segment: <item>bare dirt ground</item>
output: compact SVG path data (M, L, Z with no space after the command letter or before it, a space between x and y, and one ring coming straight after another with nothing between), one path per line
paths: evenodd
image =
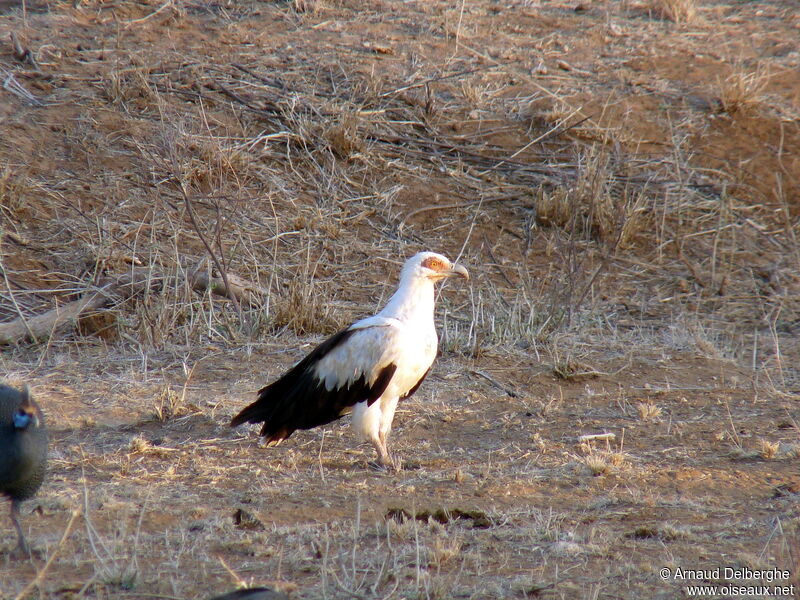
M0 354L0 376L14 384L28 383L46 411L53 440L49 476L37 497L24 507L24 523L35 552L29 561L9 555L16 541L10 522L0 518L0 597L64 598L205 598L243 584L271 584L297 598L682 598L687 592L675 569L785 569L800 598L800 369L800 245L800 14L787 2L572 1L264 2L141 1L1 2L0 13L0 325L53 310L126 273L146 273L148 283L47 334L7 341ZM437 311L442 355L420 392L398 410L392 442L406 469L396 474L369 470L372 449L356 442L346 422L295 435L278 448L261 448L253 430L228 428L229 418L325 335L373 310L392 293L402 261L421 248L442 251L470 267L472 280L443 289ZM238 309L227 299L190 289L191 272L207 252L204 239L226 271L256 284L258 291ZM614 438L580 442L579 436L607 433ZM711 583L755 583L739 577Z

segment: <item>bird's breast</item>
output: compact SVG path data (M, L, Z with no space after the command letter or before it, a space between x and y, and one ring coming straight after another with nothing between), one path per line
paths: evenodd
M390 389L383 395L387 397L394 396L398 397L404 395L417 384L430 368L436 356L438 345L438 339L434 328L429 332L410 336L404 345L404 350L397 365L397 370L390 384Z

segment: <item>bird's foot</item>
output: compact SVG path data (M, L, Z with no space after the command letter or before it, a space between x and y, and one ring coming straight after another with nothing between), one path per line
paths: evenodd
M370 461L368 465L370 469L383 472L387 472L391 471L396 473L402 471L402 461L389 455L384 456L380 456L377 461Z

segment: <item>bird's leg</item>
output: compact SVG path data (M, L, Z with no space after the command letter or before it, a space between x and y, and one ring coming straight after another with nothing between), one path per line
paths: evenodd
M31 553L24 536L21 524L19 519L20 511L20 501L12 499L11 503L10 516L18 535L18 544L15 551L27 556L31 556Z
M370 440L374 447L378 456L377 462L370 462L370 468L371 467L377 470L389 470L400 471L400 463L394 459L389 452L386 444L385 435L379 432L378 436L374 437Z
M401 465L400 460L390 454L388 450L388 445L387 441L388 433L381 428L379 435L379 442L380 446L379 455L379 459L381 463L385 468L393 470L398 473L401 469Z

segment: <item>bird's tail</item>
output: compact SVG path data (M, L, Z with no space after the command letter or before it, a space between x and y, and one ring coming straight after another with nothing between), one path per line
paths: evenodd
M267 411L265 409L262 403L262 398L260 395L258 400L252 403L239 412L231 421L230 426L232 427L236 427L245 423L258 423L265 420Z
M239 412L231 421L231 427L236 427L245 423L263 423L260 435L264 436L268 445L276 444L290 436L295 429L286 425L286 415L281 414L282 407L282 403L276 401L276 396L281 398L282 394L276 394L274 389L275 383L260 390L258 399Z

